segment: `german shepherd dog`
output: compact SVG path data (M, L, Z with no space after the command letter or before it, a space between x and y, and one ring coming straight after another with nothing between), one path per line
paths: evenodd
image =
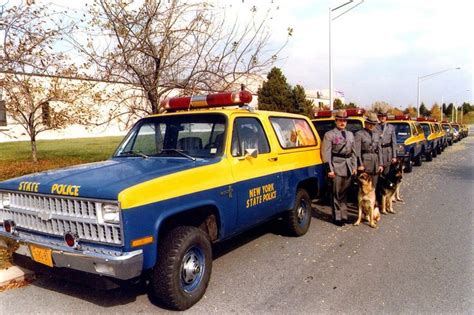
M378 185L378 200L380 200L381 210L382 214L392 213L396 213L393 209L393 201L397 196L399 199L399 187L400 187L403 175L403 163L400 159L394 164L390 165L390 170L386 176L382 175L379 176Z
M359 225L362 219L362 213L364 215L369 224L372 228L376 228L376 224L380 219L380 214L378 210L375 206L376 198L375 189L373 185L372 177L366 172L362 172L357 178L358 183L359 181L358 204L358 219L354 224L355 226Z

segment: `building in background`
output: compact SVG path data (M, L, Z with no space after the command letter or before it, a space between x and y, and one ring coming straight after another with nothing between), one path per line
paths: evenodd
M329 106L330 101L329 98L329 89L323 89L321 90L306 90L306 95L307 99L312 100L314 103L316 108L321 108L324 106ZM339 91L335 90L334 93L334 99L339 99L344 105L345 103L345 97L343 91Z
M37 136L37 140L44 140L76 138L116 136L124 136L132 125L139 117L135 116L127 120L123 116L109 121L110 122L85 126L79 125L72 125L60 130L50 130L42 132ZM0 88L0 142L23 141L29 141L30 138L23 126L15 122L7 112L5 104L6 101L2 94ZM238 79L230 86L228 90L237 91L244 85L246 90L250 91L253 95L252 101L249 105L254 108L258 108L258 101L257 92L259 88L265 80L265 76L254 74L248 74ZM117 112L122 112L121 108L117 108L116 104L121 103L116 100L104 104L100 109L100 114L103 118L104 122L111 111ZM113 90L121 84L101 83L98 89L104 91L109 90ZM181 94L179 90L170 91L169 97ZM129 93L136 93L136 89L131 88ZM148 102L144 98L140 102ZM128 96L118 93L122 97ZM43 113L46 118L47 113ZM49 80L47 77L42 79ZM201 94L207 94L203 91Z

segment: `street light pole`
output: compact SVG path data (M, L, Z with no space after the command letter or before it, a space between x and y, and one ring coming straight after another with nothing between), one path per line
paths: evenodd
M332 12L334 12L339 9L345 6L354 2L354 0L351 0L347 2L334 8L329 7L329 95L330 109L333 110L334 97L333 94L333 80L332 57L332 21L338 18L344 14L358 6L364 2L364 0L362 0L358 3L348 9L340 14L333 18L332 16Z
M418 83L417 88L418 86L417 97L417 117L421 116L420 115L419 109L421 104L420 103L420 82L429 78L432 77L436 76L448 71L453 70L458 70L462 68L458 67L454 67L456 68L451 68L440 71L425 75L421 76L418 76Z

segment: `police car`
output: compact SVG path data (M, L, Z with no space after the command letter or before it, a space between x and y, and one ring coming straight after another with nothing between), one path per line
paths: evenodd
M322 110L315 112L313 120L312 121L319 134L320 138L323 139L326 132L335 128L336 127L335 120L335 116L336 110L333 111L329 110ZM365 109L357 108L345 109L348 117L347 122L346 129L354 133L364 128L364 123L365 119L363 117L366 112Z
M446 132L443 128L441 122L437 122L439 121L433 123L435 127L436 128L434 129L438 131L438 135L440 139L440 144L441 144L438 149L439 149L438 154L439 154L444 151L444 150L448 145L447 135Z
M454 142L454 129L451 124L447 121L442 121L442 123L441 124L443 129L445 130L447 139L447 143L451 146Z
M423 156L431 155L431 149L427 146L427 142L421 125L417 122L413 121L409 115L397 115L389 118L387 122L393 125L395 128L397 143L397 157L405 161L405 166L404 171L408 173L412 171L412 162L417 166L421 166Z
M461 140L462 138L462 131L460 125L457 123L451 123L451 125L453 129L453 140L455 143Z
M415 120L421 125L427 142L427 147L431 154L426 154L425 158L429 161L431 161L433 157L437 157L438 153L441 153L442 140L442 136L440 136L438 127L435 123L437 119L426 117L419 117Z
M253 110L242 105L251 102L252 96L247 90L233 93L221 93L204 96L172 98L164 106L168 113L151 116L138 121L109 160L35 174L0 182L0 237L16 241L21 245L15 253L30 257L33 261L52 267L69 268L122 280L134 279L150 270L150 294L172 309L183 310L189 308L203 296L210 278L212 266L212 243L222 241L275 217L282 217L288 234L300 236L307 232L311 221L311 198L315 197L323 183L324 173L320 156L320 140L309 119L301 115Z

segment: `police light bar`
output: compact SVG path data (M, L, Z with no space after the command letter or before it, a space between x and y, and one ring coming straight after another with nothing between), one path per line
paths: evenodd
M314 115L315 118L324 118L331 117L336 114L337 110L321 110L315 112ZM348 108L350 109L346 109L347 116L362 116L366 113L365 109L359 108Z
M393 119L396 120L411 120L411 119L410 115L406 114L402 115L395 115Z
M242 105L250 103L252 100L252 94L248 91L243 90L238 92L229 92L212 94L204 95L200 95L188 97L177 97L166 99L162 102L162 108L168 111L181 110L193 109L198 108L207 108Z
M417 121L424 122L422 121L432 122L436 122L438 121L434 118L430 117L419 117L415 120Z
M319 110L321 111L317 111L314 113L314 117L317 118L321 118L332 117L333 113L333 111L329 110Z
M363 116L365 113L365 109L359 108L350 108L345 110L348 116Z

